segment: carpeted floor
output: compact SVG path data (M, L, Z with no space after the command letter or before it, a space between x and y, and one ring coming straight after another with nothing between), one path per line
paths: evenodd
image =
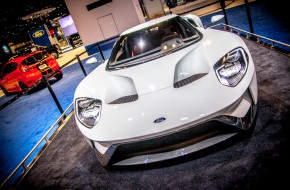
M290 169L289 157L290 91L290 58L258 45L251 41L245 40L249 47L256 65L259 89L259 112L255 129L251 135L233 139L224 143L201 152L158 164L135 167L122 167L106 169L100 166L95 155L75 125L74 116L69 121L21 183L18 189L133 189L252 189L265 188L286 189L290 188L288 181L287 173Z

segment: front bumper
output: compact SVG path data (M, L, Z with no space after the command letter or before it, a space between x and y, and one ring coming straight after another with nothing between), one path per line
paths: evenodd
M98 143L87 138L86 139L89 143L96 151L98 159L103 166L110 165L135 165L151 163L183 156L206 148L221 142L241 132L249 129L254 123L257 112L257 104L255 104L248 89L241 98L236 102L224 110L228 110L237 109L243 106L243 100L247 99L250 103L250 107L244 117L237 117L226 115L217 116L197 124L190 125L178 131L170 131L166 134L146 139L140 139L137 141L111 145L103 155L98 151L96 147Z

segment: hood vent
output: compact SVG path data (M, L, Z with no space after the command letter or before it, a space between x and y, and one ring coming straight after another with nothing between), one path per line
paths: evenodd
M195 81L201 78L206 75L208 74L206 73L199 73L184 79L176 82L174 84L174 88L179 88Z
M138 98L138 94L134 94L134 95L125 96L117 99L109 103L110 104L120 104L132 102L137 100Z

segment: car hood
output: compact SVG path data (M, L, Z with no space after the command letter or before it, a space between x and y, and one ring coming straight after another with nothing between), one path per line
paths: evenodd
M120 98L135 95L141 96L159 91L173 86L174 82L193 75L202 73L204 74L208 73L213 69L213 65L225 55L226 53L240 45L242 40L233 34L211 29L200 29L203 35L202 39L194 44L156 59L131 67L119 70L111 71L105 70L106 65L102 64L87 76L79 85L75 93L75 98L80 97L90 97L102 100L105 103L109 103Z

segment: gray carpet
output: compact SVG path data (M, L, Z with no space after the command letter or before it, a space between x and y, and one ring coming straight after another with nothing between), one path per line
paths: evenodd
M255 129L251 135L233 139L227 142L192 155L148 166L134 167L122 167L106 169L100 166L94 153L76 127L74 117L72 117L25 178L17 189L133 189L253 189L262 188L289 189L288 176L283 174L290 171L289 145L290 87L290 58L256 44L250 41L246 41L249 47L256 65L259 89L259 112Z

